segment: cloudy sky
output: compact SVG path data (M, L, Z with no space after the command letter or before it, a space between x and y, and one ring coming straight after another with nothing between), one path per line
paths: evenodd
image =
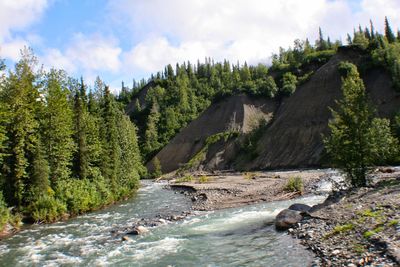
M98 74L117 91L123 79L129 86L131 78L140 79L160 70L167 64L189 60L193 62L209 57L219 60L226 59L248 63L268 62L272 53L278 51L279 46L288 47L296 38L315 40L318 34L318 26L322 27L324 34L336 39L345 40L346 32L352 32L354 26L369 24L369 19L373 19L376 29L382 31L384 16L388 16L394 31L400 24L400 0L394 0L155 0L0 0L0 57L5 58L8 65L12 65L19 57L19 52L25 45L33 48L41 63L48 67L64 68L72 75L78 77L82 75L90 83Z

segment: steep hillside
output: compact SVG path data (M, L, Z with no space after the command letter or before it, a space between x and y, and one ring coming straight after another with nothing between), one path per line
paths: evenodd
M335 55L325 64L314 72L310 80L297 88L293 95L282 99L278 105L278 101L260 98L256 100L245 95L233 96L213 105L200 116L186 127L166 146L157 155L161 162L163 172L168 172L176 169L189 161L203 148L206 138L215 134L232 129L236 129L243 133L247 133L253 129L261 114L273 119L268 124L259 135L255 141L254 149L249 157L241 148L246 136L242 135L235 140L216 142L208 147L204 156L201 161L201 166L207 170L220 169L238 169L242 170L305 167L320 166L322 162L323 150L322 135L328 133L328 122L331 117L330 107L335 107L335 100L341 98L341 80L337 66L342 61L349 61L358 65L362 75L367 90L379 116L390 117L400 109L400 94L393 90L390 75L384 69L371 66L368 56L355 47L341 47Z
M277 102L273 100L262 98L254 98L244 95L235 95L227 98L219 102L213 104L195 120L191 122L188 126L182 129L156 156L160 161L163 172L168 172L176 169L186 163L203 148L207 137L220 133L228 131L237 131L242 133L246 133L257 127L259 123L262 119L269 121L277 107ZM152 169L151 163L147 166Z
M323 149L322 134L326 134L328 130L327 126L331 113L328 107L335 107L335 100L341 97L341 80L337 67L340 61L350 61L359 65L360 70L368 63L360 52L355 48L342 47L325 65L318 69L308 82L298 88L292 96L284 100L275 114L273 122L260 139L257 146L257 151L258 156L250 161L238 160L235 166L241 169L256 169L302 167L320 165ZM388 117L393 115L400 108L400 95L392 89L390 75L381 69L369 68L362 74L366 88L380 116Z

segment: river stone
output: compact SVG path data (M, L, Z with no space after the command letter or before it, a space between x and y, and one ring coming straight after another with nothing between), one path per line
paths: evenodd
M128 233L126 234L135 235L139 235L149 232L149 231L146 227L142 226L138 226L136 227L131 231Z
M299 203L294 203L296 204L292 204L288 209L290 210L303 212L307 212L312 208L308 205Z
M122 236L121 240L124 241L130 241L131 239L127 236Z
M284 209L276 216L275 221L275 226L277 230L285 230L291 227L302 220L303 217L301 216L299 211L290 210L288 209Z

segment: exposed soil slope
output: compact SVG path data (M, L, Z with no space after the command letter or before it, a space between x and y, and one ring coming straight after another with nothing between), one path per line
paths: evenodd
M169 172L177 169L183 164L188 162L204 145L207 138L212 135L226 131L233 130L245 133L256 127L261 118L270 119L277 107L277 101L260 98L254 98L244 95L235 95L227 98L219 102L213 104L195 120L191 122L188 126L182 129L156 156L160 161L163 172ZM148 164L149 169L151 169L151 164Z
M344 47L324 65L318 69L308 82L298 88L291 97L284 99L282 103L274 116L274 121L259 140L257 151L258 157L250 162L238 162L236 167L242 169L289 168L296 167L307 167L320 165L323 150L322 135L328 132L328 122L331 117L330 107L335 107L335 100L341 98L341 79L337 67L341 61L351 61L362 67L366 63L361 53L354 49ZM392 116L400 107L400 94L395 92L391 86L391 77L381 69L370 69L364 73L363 77L366 88L378 110L378 114L385 117Z

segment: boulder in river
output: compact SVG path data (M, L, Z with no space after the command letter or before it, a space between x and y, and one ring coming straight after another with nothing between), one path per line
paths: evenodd
M303 217L302 216L299 211L292 210L288 209L284 209L276 216L275 221L275 226L277 230L285 230L289 228L295 224L301 221Z
M296 204L292 204L288 209L290 210L304 212L309 212L309 211L311 208L311 206L304 204L298 203L294 203Z
M136 227L131 231L126 234L135 235L139 235L149 232L149 231L146 227L142 226L138 226Z

